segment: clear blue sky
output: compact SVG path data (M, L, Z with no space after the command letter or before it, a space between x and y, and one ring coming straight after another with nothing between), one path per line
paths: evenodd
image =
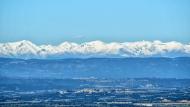
M0 42L18 41L23 39L32 41L37 44L58 44L64 41L70 41L79 43L84 42L96 40L101 40L105 42L110 42L114 41L119 42L131 41L150 40L173 41L173 40L185 43L190 43L190 0L0 0Z

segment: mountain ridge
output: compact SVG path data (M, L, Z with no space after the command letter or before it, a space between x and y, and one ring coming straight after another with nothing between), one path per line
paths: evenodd
M0 57L16 58L29 59L33 58L42 59L52 59L56 58L60 59L65 58L89 58L93 57L106 58L113 58L140 57L190 57L190 44L185 44L178 42L174 41L168 42L162 42L157 40L155 41L145 41L129 42L125 42L121 43L117 42L106 43L101 41L96 41L86 42L79 44L72 42L64 42L56 46L52 45L37 45L31 42L26 40L16 42L0 43Z

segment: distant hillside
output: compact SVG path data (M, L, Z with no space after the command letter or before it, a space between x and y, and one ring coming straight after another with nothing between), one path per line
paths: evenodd
M91 77L100 78L141 78L146 77L155 78L153 77L160 78L190 78L190 57L168 58L157 58L153 57L155 58L100 58L78 59L70 59L48 60L32 59L28 60L18 59L4 58L0 58L0 77L26 78L85 78Z

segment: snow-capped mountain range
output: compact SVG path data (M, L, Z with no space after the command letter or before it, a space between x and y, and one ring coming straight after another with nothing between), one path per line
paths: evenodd
M71 42L64 42L59 45L55 46L51 45L39 45L39 46L31 42L26 40L16 42L0 43L0 57L17 58L28 59L33 58L37 58L41 59L46 58L83 58L100 57L102 58L107 57L105 58L112 57L110 58L119 57L189 57L190 55L190 43L186 44L174 41L169 42L153 41L146 41L130 42L126 42L120 43L116 42L106 43L101 41L97 41L87 42L79 44Z

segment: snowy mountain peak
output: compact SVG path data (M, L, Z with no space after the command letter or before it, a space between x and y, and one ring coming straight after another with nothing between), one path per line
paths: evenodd
M25 40L21 40L23 41L14 42L10 42L7 44L16 45L14 46L19 46L32 45L30 46L34 45L32 42Z
M173 57L190 56L190 44L185 44L178 42L174 41L168 42L162 42L157 40L155 41L142 41L132 42L116 43L118 42L105 43L101 41L95 41L87 42L79 44L71 42L64 42L57 46L47 45L42 45L38 46L31 42L26 40L21 40L23 41L4 43L0 43L0 57L22 58L74 58L79 58L100 57Z
M68 41L62 43L58 46L63 47L68 47L77 46L78 44L71 42L66 42Z

